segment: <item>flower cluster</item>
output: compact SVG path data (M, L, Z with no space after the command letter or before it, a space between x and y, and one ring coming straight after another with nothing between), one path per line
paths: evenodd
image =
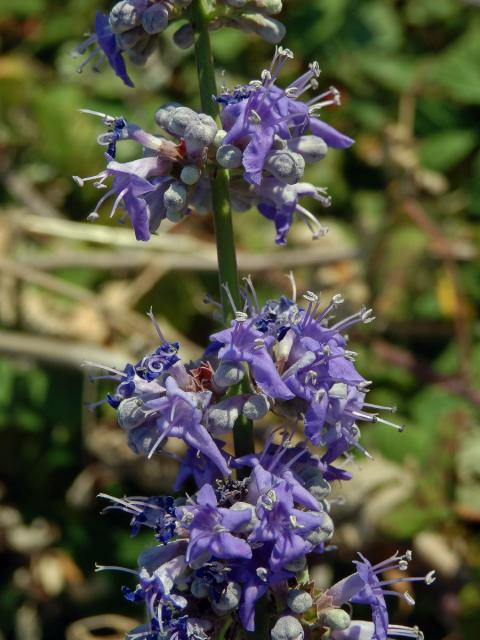
M150 457L161 449L169 437L181 439L196 455L187 456L185 465L197 476L197 486L230 473L226 455L216 439L232 431L240 415L254 421L264 418L270 411L285 424L303 423L305 436L310 443L323 449L323 455L315 464L329 480L349 475L333 467L333 463L355 448L365 452L360 442L359 422L377 422L389 425L400 431L403 427L380 417L378 411L393 411L395 407L383 407L365 402L370 383L355 368L355 353L347 348L345 330L356 323L369 323L372 319L371 310L363 309L339 321L334 321L335 311L344 301L338 294L322 309L319 296L308 291L303 297L303 305L287 297L269 301L260 307L251 279L246 278L244 311L238 311L234 306L235 317L230 327L212 335L210 344L200 360L185 365L178 356L178 344L166 341L153 317L157 332L162 342L158 349L135 364L128 364L123 371L109 370L106 375L118 383L115 392L106 399L116 409L119 425L127 431L131 448ZM277 469L280 463L275 451L267 447L263 459L274 461ZM237 384L248 377L250 392L236 393ZM298 466L307 450L293 453ZM282 453L282 463L291 466L289 456Z
M429 585L435 580L433 571L422 577L400 577L382 581L379 574L392 570L407 572L411 551L402 556L396 555L374 566L361 555L354 573L321 592L308 585L307 553L324 553L333 534L328 502L325 498L319 502L296 495L292 483L267 470L259 463L254 466L250 475L241 482L219 481L213 486L207 483L190 499L133 497L120 499L100 494L111 502L104 511L120 510L130 514L133 536L143 526L152 529L157 544L139 555L137 571L111 566L97 566L98 570L115 569L135 575L136 588L123 587L124 598L132 602L144 603L149 623L133 630L127 637L157 640L208 640L216 637L227 616L237 615L243 627L252 632L255 628L255 605L261 597L273 592L280 612L271 631L271 640L302 640L306 629L326 628L336 640L384 640L393 636L423 638L419 629L389 625L385 596L395 595L411 605L415 603L408 592L395 591L388 588L395 584L422 581ZM372 612L372 622L351 619L351 615L341 607L347 603L368 605ZM315 623L309 622L315 614Z
M90 53L79 69L80 71L91 62L94 70L98 71L102 63L106 60L119 78L129 87L133 87L133 83L128 75L124 59L125 54L134 65L144 65L156 48L156 37L165 30L171 21L178 20L186 8L191 4L191 0L122 0L114 5L108 15L97 12L95 19L95 32L91 35L76 49L75 54L82 55L90 48Z
M107 165L103 172L88 178L74 178L82 186L86 180L93 180L96 188L103 189L107 178L113 178L112 188L101 199L89 219L98 219L98 208L109 196L116 196L111 216L122 203L133 225L138 240L148 240L164 218L177 222L190 212L207 213L212 209L211 187L207 172L208 167L217 164L231 171L230 193L232 208L240 213L256 205L262 215L274 222L277 231L276 242L284 245L294 216L298 215L311 228L314 238L323 235L328 230L299 201L305 197L310 197L328 207L331 201L325 189L301 181L306 164L317 162L326 155L328 147L344 148L353 144L352 140L315 116L318 110L339 100L338 91L333 88L306 103L298 99L304 92L317 86L318 64L313 62L308 71L284 90L277 87L275 81L281 68L292 55L290 51L278 46L269 70L262 72L262 80L224 92L215 98L222 108L222 124L225 129L219 129L211 117L175 103L169 103L159 108L155 116L156 123L167 137L151 134L122 118L99 114L109 131L98 138L99 143L107 147L106 155ZM126 139L134 140L142 146L142 157L134 161L120 163L115 159L117 142Z
M356 572L320 594L308 587L307 554L327 552L334 530L329 501L332 481L351 479L350 473L334 464L355 448L363 451L357 421L383 422L401 430L400 426L380 418L377 411L390 409L365 402L369 384L355 369L355 354L348 350L344 331L354 323L372 321L371 312L364 309L336 322L334 315L343 300L338 294L322 309L319 298L310 291L303 296L303 303L297 302L294 280L292 298L282 297L260 306L250 277L245 279L243 310L233 309L235 316L230 327L212 335L210 344L198 362L183 363L178 356L179 344L166 341L153 315L149 314L161 343L153 353L119 371L105 367L100 377L114 379L117 388L104 400L116 410L118 423L127 434L129 445L137 453L151 458L154 454L170 455L165 447L169 438L182 439L186 449L173 490L180 490L187 480L198 489L191 498L112 498L109 508L129 512L134 536L142 526L152 528L158 545L140 554L136 589L123 588L127 600L146 603L149 624L131 633L131 637L194 639L215 638L225 616L236 615L246 630L255 630L255 604L266 594L274 595L282 612L272 629L272 640L303 638L313 611L317 612L316 624L330 629L338 640L354 638L365 627L374 640L384 640L394 633L419 637L417 631L389 626L384 596L398 593L386 587L417 578L380 581L379 574L393 569L406 571L410 555L396 556L373 567L363 556L356 564ZM264 418L270 411L280 423L269 435L261 451L235 458L226 451L222 437L231 432L240 415L254 421ZM342 606L348 603L370 605L373 622L352 621ZM307 439L294 442L294 434L302 426ZM243 378L249 378L248 392L239 392ZM432 582L432 573L424 581ZM313 453L312 445L321 449Z
M306 164L314 163L324 158L329 147L339 149L348 148L354 141L317 117L324 107L340 104L340 93L333 87L306 102L300 99L307 91L318 88L319 65L315 62L310 65L309 70L283 90L276 85L277 78L286 61L294 56L290 50L277 47L270 67L262 72L261 79L222 93L216 100L222 105L222 124L227 133L217 153L218 162L229 169L243 167L242 179L232 184L232 195L240 198L250 191L260 212L266 217L274 221L277 231L277 243L284 244L295 212L310 226L315 238L327 231L306 208L299 203L300 199L308 196L318 201L324 206L329 206L331 201L323 189L301 181Z
M80 67L79 72L91 62L94 71L98 71L106 60L118 77L129 87L133 87L133 83L127 72L124 56L134 65L143 66L155 50L157 43L157 38L169 25L187 17L187 11L193 0L119 0L107 14L96 12L94 33L78 46L73 54L82 56L89 50L91 51ZM285 35L285 26L271 16L282 11L282 0L221 0L213 12L208 14L208 28L213 31L223 27L236 28L248 33L254 33L273 45L279 43ZM173 40L178 47L186 49L194 44L194 34L190 22L184 22L174 33Z
M217 126L210 116L197 113L188 108L172 103L158 110L155 120L169 133L169 139L151 134L123 119L85 110L101 117L109 131L98 138L98 142L107 148L105 155L107 163L104 171L84 179L74 175L74 180L82 187L86 181L93 181L96 189L107 189L106 181L112 179L112 185L100 199L94 211L89 214L88 219L93 221L99 217L98 208L109 198L115 196L110 216L114 215L118 207L122 205L131 221L137 240L147 241L165 217L177 223L194 208L199 212L209 211L211 198L208 178L205 174L209 147L213 142L217 133ZM142 146L142 157L129 162L118 162L116 158L117 142L126 139L133 140Z

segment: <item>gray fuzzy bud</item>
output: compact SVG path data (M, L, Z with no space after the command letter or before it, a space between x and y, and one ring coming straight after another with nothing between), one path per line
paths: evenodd
M221 405L223 403L219 403L208 411L208 430L213 435L218 435L226 433L233 430L235 424L240 414L239 408L235 406L231 406L223 408Z
M279 14L282 10L282 0L253 0L253 3L256 8L263 13L270 15Z
M178 107L171 112L167 127L174 135L183 136L188 125L194 122L198 123L198 113L187 107Z
M348 386L344 383L336 383L328 390L328 394L330 398L345 399L347 398L349 390Z
M229 169L239 168L242 164L242 160L243 156L242 152L239 148L234 145L230 144L226 144L219 147L217 151L216 158L218 163L223 167Z
M173 182L168 188L165 193L163 198L165 207L169 210L173 212L179 212L185 207L187 199L187 191L185 186L179 182Z
M288 151L277 150L270 154L269 155L265 164L266 169L275 177L282 182L289 184L295 184L303 175L305 167L305 162L302 156L299 154Z
M312 607L313 603L313 599L311 595L307 592L300 590L297 589L289 591L287 599L287 603L292 612L298 614L302 614Z
M327 145L321 137L311 135L307 135L291 139L287 141L287 145L288 149L297 153L301 154L306 163L313 163L322 159L326 156L328 149Z
M321 474L318 474L306 483L306 487L311 494L318 500L322 500L328 496L331 492L331 487L329 483L323 478Z
M342 609L338 608L329 608L321 611L319 615L319 622L323 625L333 630L344 630L349 627L351 623L351 619L348 613Z
M120 49L125 50L132 48L145 38L145 33L141 26L136 28L125 31L116 35L116 42Z
M202 151L206 147L207 147L213 142L216 132L216 128L214 129L210 126L201 122L199 118L195 121L191 121L186 128L184 133L184 137L188 153L194 153Z
M332 520L328 514L324 513L322 515L322 525L310 533L307 537L308 541L315 546L329 541L333 535L334 531L334 524Z
M135 44L133 48L129 48L126 52L129 58L132 63L138 66L144 65L150 56L154 51L157 45L157 40L153 37L146 37Z
M271 44L277 44L282 40L286 33L286 29L284 25L275 19L267 17L259 13L254 13L250 14L243 14L238 18L236 19L240 28L245 31L255 33L261 37L267 42Z
M114 33L122 33L140 25L142 21L142 15L135 3L128 0L123 0L114 5L109 14L109 23L111 28Z
M294 616L283 616L277 620L277 621L271 632L271 640L303 640L304 636L304 631L300 622Z
M165 30L168 25L169 19L169 14L167 9L164 5L156 4L147 8L142 17L142 24L145 31L151 35L160 33Z
M173 35L173 40L178 47L182 49L187 49L194 45L194 33L192 27L190 23L186 23L179 28Z
M226 4L231 7L234 8L241 8L245 6L249 1L250 0L225 0Z
M216 385L221 388L225 388L239 383L243 379L245 372L242 366L232 362L221 362L214 374L213 380Z
M206 598L209 593L208 585L204 581L199 578L195 578L192 582L190 590L192 594L195 598Z
M241 511L247 509L249 509L251 513L251 517L250 522L238 529L239 532L244 533L248 533L252 531L258 521L256 513L255 507L249 503L243 502L235 502L230 508L230 510L237 511Z
M211 129L214 136L215 137L218 130L218 128L216 124L214 119L210 116L204 113L200 113L199 112L198 117L202 124L210 128Z
M228 613L238 607L242 593L241 586L237 583L233 582L229 582L218 600L211 600L212 608L217 615L223 615Z
M299 556L299 557L284 565L284 568L289 571L295 572L299 572L303 570L305 568L306 564L306 557L304 556Z
M139 398L133 397L131 398L127 398L121 401L117 409L117 420L120 427L127 431L128 431L137 427L144 423L146 419L146 413L144 408L144 403Z
M181 180L186 184L191 185L197 183L200 177L200 172L199 168L195 165L187 165L182 168L180 175Z
M155 113L155 120L158 125L163 128L167 128L170 117L175 109L181 107L180 103L172 102L161 106Z
M174 209L170 208L166 208L166 217L170 222L175 223L182 221L185 216L185 210L178 211Z
M262 394L255 394L250 396L249 396L244 405L242 412L245 417L251 420L258 420L264 417L268 412L270 408L270 405L266 396Z

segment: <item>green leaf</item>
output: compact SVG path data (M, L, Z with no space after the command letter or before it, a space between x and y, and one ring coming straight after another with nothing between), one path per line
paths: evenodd
M474 130L460 129L456 130L441 131L423 139L420 145L419 152L420 158L423 165L431 169L444 172L448 170L466 158L475 148L478 143L478 136Z
M440 87L446 91L449 96L466 104L480 104L480 39L478 35L480 27L480 19L471 20L469 30L443 53L445 54L437 56L433 61L428 78L429 83Z

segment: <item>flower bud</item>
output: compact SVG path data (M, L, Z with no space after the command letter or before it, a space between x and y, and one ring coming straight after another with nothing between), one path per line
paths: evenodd
M342 609L338 608L329 608L321 611L319 615L319 622L324 626L329 628L333 630L343 630L347 629L350 625L351 621L350 617L347 612Z
M349 389L345 383L336 383L328 390L328 394L330 398L345 399L347 398Z
M305 568L306 564L306 557L303 555L284 565L284 568L289 571L291 571L296 573L301 571Z
M168 25L169 17L168 9L164 6L166 5L156 4L147 8L142 17L142 26L147 33L152 35L160 33L165 30Z
M239 148L234 145L230 144L226 144L219 147L217 151L216 158L218 163L223 167L229 169L239 168L242 164L242 160L243 156L242 152Z
M187 165L182 168L180 175L182 182L188 185L192 185L199 181L200 175L200 171L196 165Z
M284 616L279 618L271 631L271 640L303 640L304 636L303 628L300 622L294 616Z
M302 156L299 154L288 151L277 150L270 154L269 155L265 164L266 169L275 177L282 182L289 184L295 184L303 175L305 167L305 162Z
M121 428L128 431L137 427L144 423L146 419L146 413L144 407L144 403L139 398L134 397L130 398L127 398L121 401L117 409L117 421Z
M295 138L293 138L287 141L287 148L291 151L298 153L302 156L307 163L314 163L322 159L326 156L328 148L323 139L317 136L310 135L306 135Z
M183 136L188 125L193 122L198 122L198 113L187 107L178 107L171 112L167 127L172 133L179 136Z
M239 403L231 402L239 397L235 398L229 398L212 407L208 412L208 429L211 434L216 435L232 431L235 424L240 414L240 408L238 405Z
M251 518L250 522L238 529L239 532L244 533L248 533L252 531L255 525L258 521L255 508L251 503L241 502L235 502L230 508L230 510L237 511L241 511L247 509L249 509L251 513Z
M213 142L216 132L216 127L212 127L210 124L206 124L201 121L199 117L197 120L189 122L184 133L184 137L188 153L194 153L202 150Z
M192 27L190 23L186 23L179 28L173 35L173 40L178 47L182 49L187 49L194 45L194 33Z
M114 33L122 33L140 25L142 21L142 16L140 10L132 0L123 0L114 5L109 14L109 21L110 27Z
M250 0L225 0L225 3L229 6L233 8L241 8L245 6L249 1Z
M245 417L251 420L258 420L264 417L268 412L270 408L270 405L266 396L262 394L255 394L250 396L249 396L244 405L242 412Z
M242 593L241 586L237 583L233 582L229 582L218 600L211 600L212 608L217 615L223 615L228 613L238 607Z
M287 603L292 612L299 614L305 613L309 609L313 606L313 600L311 595L307 592L295 589L288 592Z
M215 384L221 388L229 387L238 383L243 379L245 372L242 366L232 362L221 362L214 374L213 380Z
M331 492L331 487L329 483L323 477L320 473L319 473L307 482L305 486L310 493L318 500L322 500L328 496Z
M144 30L140 27L136 27L136 28L125 31L116 35L116 40L118 45L120 49L125 50L132 48L136 45L143 39L145 39L145 34Z
M329 541L333 535L334 531L334 524L332 520L328 514L324 513L322 515L322 525L310 533L307 537L308 541L315 546Z
M131 48L127 49L126 53L132 63L138 66L144 65L157 46L157 42L156 38L152 37L146 37L138 42Z
M185 210L178 211L174 209L168 208L166 210L166 218L171 222L175 224L180 222L181 221L182 221L185 216L186 212Z
M185 207L187 199L187 191L184 185L179 182L173 182L168 188L165 193L163 197L164 204L167 209L174 212L179 212Z
M250 14L242 14L237 20L239 27L246 32L253 32L260 36L267 42L271 44L277 44L282 40L286 33L286 29L284 25L278 21L272 18L269 18L259 13L254 13Z
M167 128L169 120L175 109L176 109L182 106L176 102L170 102L163 105L156 111L155 116L155 120L158 125L163 128Z
M191 585L190 589L192 594L195 598L204 598L208 596L209 592L208 585L204 581L199 578L194 578Z
M279 14L282 10L282 0L253 0L253 3L256 8L263 13L270 15Z
M203 124L211 129L215 136L218 130L217 124L213 118L207 114L203 113L199 113L198 116L199 119L202 123Z

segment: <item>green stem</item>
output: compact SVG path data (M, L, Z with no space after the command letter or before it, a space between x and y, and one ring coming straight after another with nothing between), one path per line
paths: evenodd
M223 285L227 285L236 307L240 309L242 305L240 290L228 186L229 182L229 176L227 171L219 167L210 169L214 223L218 258L220 291L224 318L226 323L232 316L231 305ZM218 104L211 97L218 94L215 77L214 65L208 28L209 11L205 0L193 0L190 12L190 17L195 36L195 50L202 108L203 112L214 118L219 126L221 126ZM234 426L234 444L236 456L242 456L254 452L253 426L250 420L240 418ZM239 392L248 392L249 387L247 382Z
M220 290L225 321L232 317L232 310L223 285L227 285L237 307L241 308L241 301L231 211L228 187L229 180L228 171L219 167L211 168L210 177L211 181L214 221L219 270ZM211 97L218 94L216 83L213 59L208 28L209 11L205 0L194 0L191 6L191 22L195 35L195 51L202 109L207 114L214 118L220 127L220 115L218 105Z

